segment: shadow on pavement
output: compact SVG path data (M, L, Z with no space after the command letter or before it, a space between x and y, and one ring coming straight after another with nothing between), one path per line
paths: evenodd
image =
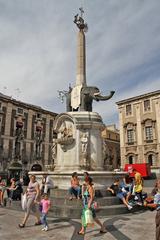
M132 240L124 234L119 230L121 227L125 225L125 223L122 223L117 226L114 226L114 223L119 220L126 221L130 220L129 218L125 217L117 216L119 217L114 217L110 219L107 220L103 223L107 231L108 232L117 240ZM71 239L72 240L84 240L84 236L82 235L78 235L78 231L79 231L81 227L81 223L78 222L74 220L68 219L56 219L48 222L53 223L57 223L66 222L70 224L66 226L63 226L63 228L71 225L74 227L74 231L72 236ZM102 234L98 233L91 236L94 238L99 237L100 237L104 235L106 233ZM62 226L59 225L57 226L49 229L52 230L62 228ZM87 233L90 233L98 230L92 230Z
M115 224L114 223L119 220L127 221L131 219L123 217L122 217L114 217L111 219L109 219L104 222L104 225L107 231L117 240L132 240L125 235L118 229L119 228L123 226L125 224L118 225L118 228L113 225Z

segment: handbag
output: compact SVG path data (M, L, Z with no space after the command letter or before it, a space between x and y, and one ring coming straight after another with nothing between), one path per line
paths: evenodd
M146 202L150 204L150 203L154 203L154 198L152 197L147 197L145 200Z
M27 206L27 195L25 192L23 195L22 193L21 200L21 205L23 210L26 210Z
M94 201L93 203L93 207L96 211L99 207L99 205L97 201Z
M86 209L84 215L85 213L85 221L87 226L89 227L90 226L94 226L94 221L92 211L90 209Z

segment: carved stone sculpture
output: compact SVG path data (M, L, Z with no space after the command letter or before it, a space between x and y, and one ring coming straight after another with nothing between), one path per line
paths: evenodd
M88 141L88 133L84 133L81 138L82 149L82 153L85 154L87 153Z
M36 149L36 159L40 159L41 157L41 151L42 137L42 132L40 131L36 131L35 135Z
M22 128L18 128L17 126L16 130L16 134L15 145L15 158L19 159L20 157L20 155L21 143L24 138L23 132Z
M57 154L57 143L56 139L53 139L53 144L51 150L52 148L52 158L55 159Z

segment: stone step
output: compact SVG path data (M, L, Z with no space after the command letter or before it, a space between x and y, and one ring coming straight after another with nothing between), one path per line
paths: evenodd
M49 217L62 218L73 218L78 219L81 217L82 207L81 205L73 205L75 206L69 205L71 206L67 205L60 204L58 205L52 205L52 206L49 212ZM139 206L134 206L132 210L129 211L123 204L114 204L112 205L99 205L99 207L96 211L97 216L100 217L106 217L112 215L116 215L130 213L141 210L144 208ZM23 211L21 207L21 202L19 201L12 201L11 206L7 203L7 204L6 208L14 210Z
M68 190L64 189L60 189L56 188L55 189L51 189L50 192L50 196L59 197L63 197L67 198L69 195L69 194ZM100 190L95 190L95 196L98 197L102 197L111 196L111 193L107 191L104 189Z
M60 207L56 206L52 206L51 210L50 208L49 216L52 217L58 217L69 218L73 218L77 219L81 218L81 216L82 208L79 208L71 206ZM129 211L125 206L121 204L119 205L105 206L101 207L98 209L96 211L97 216L102 217L106 216L115 215L123 214L131 212L133 210Z
M59 205L76 206L81 206L82 208L82 200L80 199L81 200L76 199L70 200L68 198L58 197L52 197L50 198L54 206L55 204L55 206ZM120 204L121 202L117 197L109 196L108 197L98 198L96 198L97 203L98 202L100 206L113 205Z
M145 187L149 187L153 188L154 187L157 180L158 179L151 179L147 180L145 179L143 183L144 188Z
M60 206L60 207L64 206L68 206L78 208L82 208L82 200L73 199L72 201L68 200L69 199L62 198L58 197L60 198L51 197L50 199L51 199L52 206ZM98 202L98 206L101 207L105 206L120 205L121 203L121 202L118 198L111 196L112 197L97 198L96 201ZM19 201L12 201L11 205L11 207L14 206L18 207L17 206L21 207L21 202ZM7 204L7 207L9 207L9 201Z
M153 189L153 187L143 187L143 192L148 194L149 195L150 195Z

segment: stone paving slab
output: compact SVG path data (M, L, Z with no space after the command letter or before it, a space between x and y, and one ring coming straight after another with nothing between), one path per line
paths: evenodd
M53 239L60 240L155 240L155 225L154 220L156 212L147 211L143 212L124 214L126 215L111 216L101 219L107 229L107 233L103 234L99 234L99 229L97 225L91 228L88 228L85 237L77 235L77 232L80 228L80 220L68 219L58 219L48 218L50 229L48 232L41 231L42 226L34 226L35 220L33 216L30 216L25 228L19 229L18 225L21 221L23 217L24 213L19 211L15 211L10 209L0 208L0 240L49 240Z

